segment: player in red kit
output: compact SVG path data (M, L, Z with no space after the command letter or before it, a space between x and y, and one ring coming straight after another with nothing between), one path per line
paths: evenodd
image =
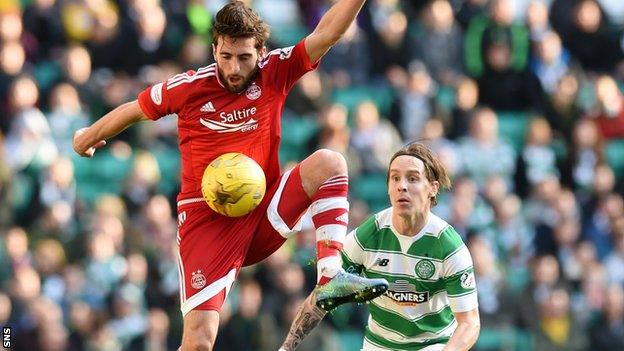
M348 302L360 302L374 298L386 291L387 283L384 279L367 279L344 272L341 268L340 251L347 227L349 206L347 200L348 182L346 162L340 153L327 150L318 150L286 173L280 174L278 155L281 131L281 111L286 97L293 84L305 73L316 68L320 59L342 36L361 8L365 0L339 0L325 14L314 32L294 46L268 52L264 45L269 35L269 28L256 13L238 0L223 7L216 15L213 46L214 64L178 75L148 88L140 93L137 100L121 105L87 128L77 131L74 137L74 149L80 155L90 157L111 138L135 122L156 119L174 113L178 115L179 146L181 158L181 190L178 196L178 232L181 309L185 319L181 350L211 350L216 337L221 307L241 267L259 262L277 250L289 236L298 231L302 215L309 210L317 233L318 305L326 309ZM234 218L226 217L213 212L204 201L201 194L201 182L204 169L213 159L227 152L240 152L254 159L264 170L267 182L267 192L261 204L247 216Z

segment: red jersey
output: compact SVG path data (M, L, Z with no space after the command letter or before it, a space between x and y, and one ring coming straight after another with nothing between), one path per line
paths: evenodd
M611 116L604 112L601 113L592 117L596 118L596 122L599 129L603 137L608 140L613 139L620 138L624 137L624 105L620 108L619 112L615 113ZM621 97L622 101L622 104L624 104L624 97Z
M178 127L179 147L181 158L181 189L178 200L201 197L201 182L203 173L207 165L219 155L229 152L240 152L254 159L264 170L268 188L278 179L280 172L278 153L281 136L281 113L286 96L293 85L303 74L316 68L317 64L311 64L302 39L296 46L273 50L258 63L258 73L246 90L240 93L229 92L220 81L216 63L199 69L174 76L166 81L149 87L139 94L138 99L142 111L152 120L174 113L178 115Z

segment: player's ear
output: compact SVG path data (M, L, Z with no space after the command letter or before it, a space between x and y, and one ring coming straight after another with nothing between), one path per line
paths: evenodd
M266 47L267 46L262 46L262 47L259 51L259 56L260 58L264 58L267 55L268 51Z
M213 57L216 61L217 56L216 49L216 47L214 43L210 44L212 45L212 51Z
M430 197L434 197L438 194L439 190L439 181L434 181L430 183L432 184L431 185L432 189Z

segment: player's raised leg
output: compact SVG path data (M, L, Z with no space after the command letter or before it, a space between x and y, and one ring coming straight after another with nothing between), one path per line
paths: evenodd
M387 288L387 282L382 279L368 279L346 273L341 269L342 263L340 251L347 231L349 204L347 199L348 191L348 178L346 161L340 153L325 149L317 151L300 163L300 172L303 189L313 201L310 207L310 214L316 230L317 256L317 281L318 285L317 304L327 310L331 309L342 303L367 301L381 295Z
M310 212L316 231L317 255L317 284L322 285L329 281L338 272L341 267L340 249L342 249L342 243L347 230L349 205L347 200L348 190L348 179L346 162L340 153L324 149L316 152L300 163L300 171L303 188L312 201Z
M177 351L211 351L215 342L219 323L219 312L212 310L192 310L184 316L184 325L182 345Z

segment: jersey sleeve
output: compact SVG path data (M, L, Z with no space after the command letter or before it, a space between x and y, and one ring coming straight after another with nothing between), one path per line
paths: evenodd
M292 87L297 80L306 73L317 68L320 61L315 63L311 62L307 54L305 46L305 39L304 39L294 46L276 49L269 52L260 64L260 68L266 71L271 84L279 91L285 95L289 92Z
M359 244L356 239L355 230L347 235L343 243L343 248L341 252L342 255L343 267L347 272L354 273L361 273L363 269L364 256L364 252Z
M457 232L452 227L448 227L440 236L440 243L445 254L442 265L442 271L443 279L449 300L450 306L453 312L466 312L478 307L476 284L472 259L468 249Z
M148 118L155 120L170 114L178 113L182 108L188 95L188 88L189 84L183 84L191 82L196 74L194 71L189 71L173 77L164 82L157 83L143 90L138 96L138 101L141 109Z

